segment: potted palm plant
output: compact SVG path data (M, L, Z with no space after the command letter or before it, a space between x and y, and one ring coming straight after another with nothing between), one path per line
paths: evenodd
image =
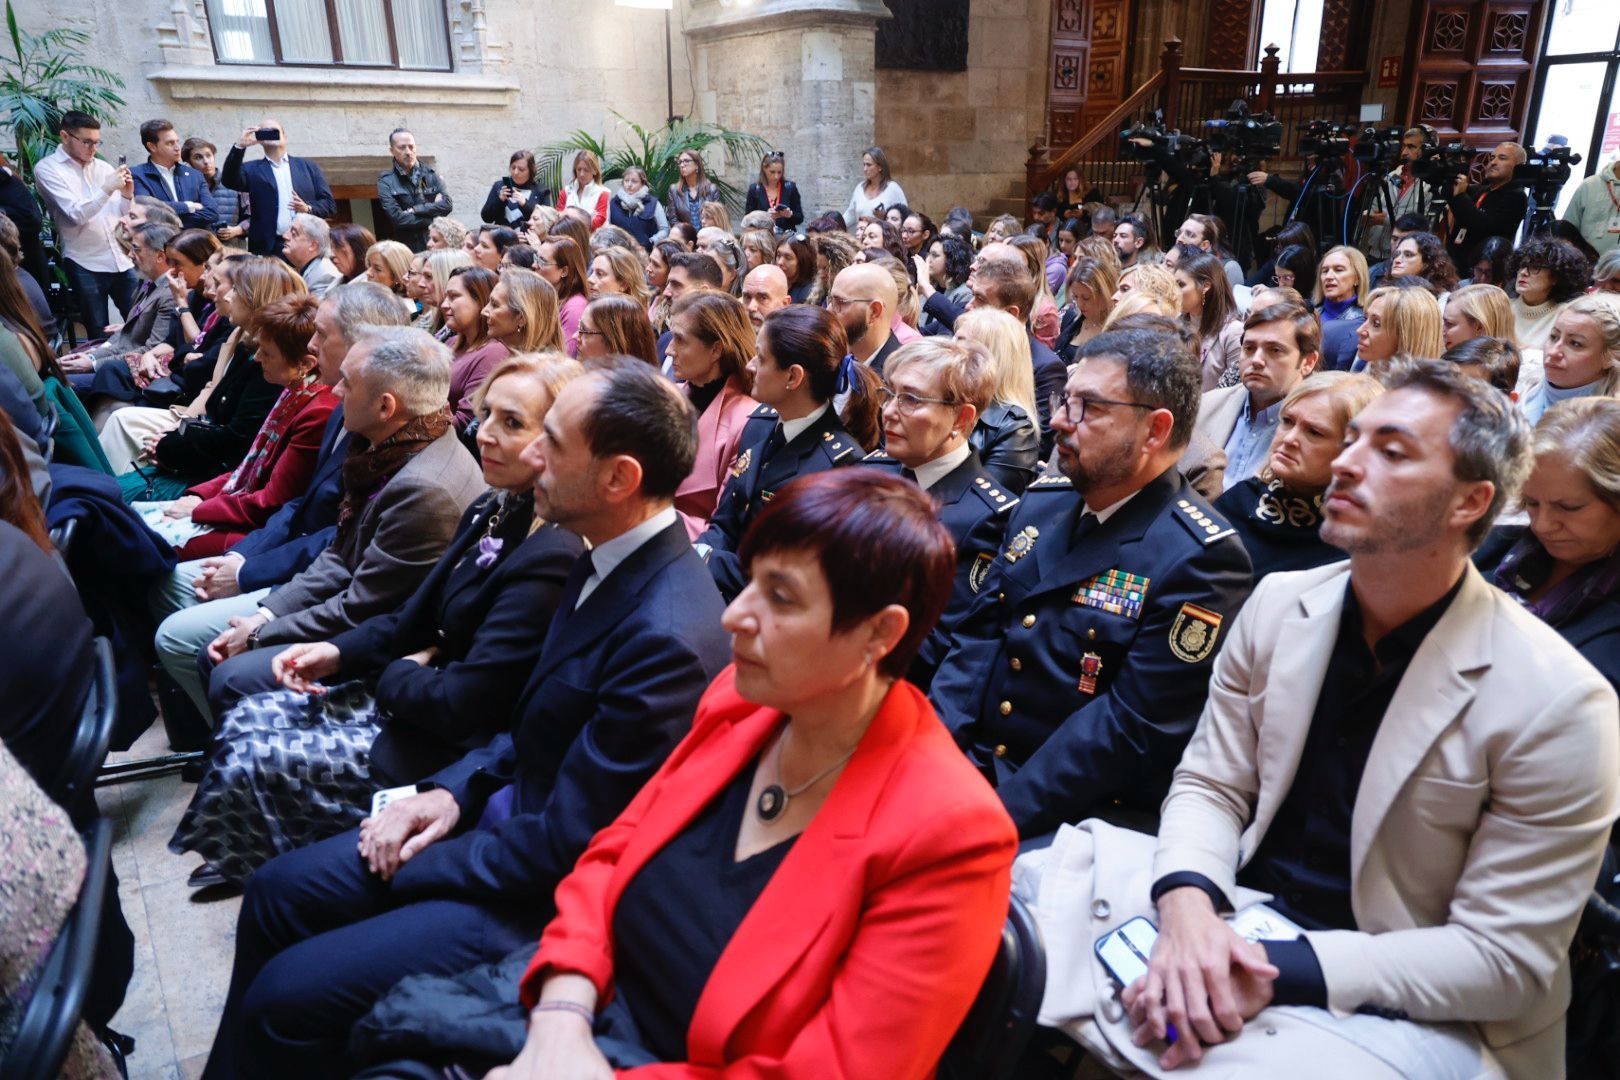
M771 145L763 137L690 120L679 120L655 129L647 129L614 112L624 131L622 147L610 150L607 137L596 137L581 129L541 148L536 154L539 176L552 191L560 190L573 155L581 150L591 150L603 164L603 182L620 178L627 169L637 165L647 173L652 191L661 196L678 180L677 159L684 151L697 151L709 160L717 147L728 168L753 167ZM745 191L711 171L709 176L733 215L741 213Z
M5 13L11 54L0 53L0 112L14 137L21 176L31 181L33 165L55 149L57 124L64 111L77 110L98 117L125 104L117 90L125 86L118 75L82 62L82 51L89 43L88 35L76 29L60 27L35 35L20 30L11 0L6 0Z

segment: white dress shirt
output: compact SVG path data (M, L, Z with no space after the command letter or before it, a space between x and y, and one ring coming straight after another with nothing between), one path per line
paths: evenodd
M671 505L622 534L593 548L590 553L593 571L582 587L575 609L579 608L614 569L655 536L676 523L680 519Z
M54 220L62 253L80 267L95 272L123 272L134 266L116 241L115 226L129 204L120 190L108 195L102 186L116 171L112 165L98 158L82 166L60 147L35 166L35 184Z
M160 176L167 190L170 202L178 202L177 189L175 179L175 167L166 167L149 160Z
M783 419L779 422L783 432L784 444L790 443L800 434L818 421L821 417L830 407L830 403L824 403L803 417L792 420Z
M279 160L266 157L266 161L271 167L278 191L278 208L276 222L276 231L278 236L283 236L290 226L294 212L292 208L292 201L295 193L291 176L289 156L283 154Z
M961 446L917 467L914 471L916 475L916 482L926 492L961 464L972 451L971 445L965 440Z

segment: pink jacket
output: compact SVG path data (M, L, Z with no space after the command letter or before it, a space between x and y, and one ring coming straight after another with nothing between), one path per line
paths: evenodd
M699 418L697 455L693 470L676 490L675 505L692 540L701 534L714 510L738 452L738 442L749 417L758 404L743 388L739 379L733 375Z

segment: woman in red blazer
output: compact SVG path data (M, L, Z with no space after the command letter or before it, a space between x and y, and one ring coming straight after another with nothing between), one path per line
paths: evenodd
M490 1077L609 1076L614 1065L645 1064L628 1072L645 1077L922 1078L930 1076L990 969L1007 909L1016 833L995 795L959 751L921 693L900 678L950 592L954 554L929 500L913 485L876 471L851 469L808 475L785 488L758 517L739 551L753 581L725 612L735 658L698 707L693 730L614 824L600 832L556 893L558 909L522 982L522 1000L531 1010L527 1043L513 1064ZM776 865L750 888L750 867L762 860Z
M754 329L741 302L731 295L706 288L688 292L675 301L671 312L669 353L674 373L699 414L697 459L691 472L676 490L675 506L693 541L704 531L736 463L742 432L758 403L751 395L753 381L747 366L757 350Z
M259 344L255 357L267 382L284 387L239 467L191 488L165 511L170 517L185 517L209 530L189 540L177 550L182 561L221 554L267 520L284 504L303 493L313 474L328 418L337 402L331 389L319 381L315 355L308 350L320 301L309 294L298 294L268 304L255 321Z

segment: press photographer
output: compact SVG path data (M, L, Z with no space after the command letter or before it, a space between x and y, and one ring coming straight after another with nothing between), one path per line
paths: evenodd
M1249 182L1290 201L1291 209L1284 222L1301 221L1310 226L1316 237L1327 247L1345 243L1343 213L1347 193L1344 178L1344 159L1350 152L1349 136L1355 129L1353 125L1323 120L1312 120L1299 130L1299 155L1307 165L1301 182L1290 181L1256 167L1247 177ZM1281 127L1276 125L1278 150L1281 142Z
M1373 259L1388 259L1392 249L1390 223L1405 214L1429 215L1430 191L1412 168L1421 158L1425 147L1437 144L1432 129L1419 126L1399 133L1395 153L1396 168L1383 173L1385 149L1398 129L1366 129L1354 149L1355 157L1367 167L1382 174L1370 179L1364 204L1367 208L1362 217L1364 229L1359 247ZM1375 185L1382 183L1382 195Z
M1144 166L1144 195L1152 204L1150 216L1157 235L1171 235L1188 214L1196 189L1206 181L1210 166L1209 152L1202 140L1168 129L1163 122L1162 111L1155 111L1147 121L1129 126L1121 132L1121 155L1126 160L1143 162Z
M1495 147L1483 172L1481 185L1470 186L1466 171L1457 174L1453 180L1448 206L1450 222L1446 235L1448 250L1456 266L1471 266L1474 253L1488 236L1501 236L1512 242L1524 220L1529 204L1527 194L1523 187L1514 183L1515 169L1527 160L1523 147L1513 142L1503 142Z

